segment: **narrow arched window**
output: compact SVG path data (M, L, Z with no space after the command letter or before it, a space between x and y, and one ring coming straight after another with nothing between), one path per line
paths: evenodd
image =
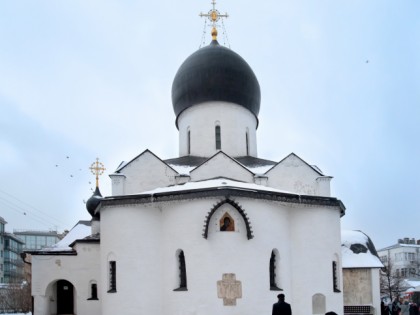
M221 128L220 126L216 126L215 129L215 134L216 146L216 150L221 150Z
M277 276L276 272L277 258L278 258L274 250L273 250L271 254L269 267L270 283L270 290L275 291L281 291L283 290L279 288L277 284Z
M246 135L246 155L249 156L249 135L247 130Z
M332 262L332 266L333 284L333 291L338 293L341 292L339 286L339 279L337 266L337 262L335 261Z
M96 283L92 283L91 286L91 298L92 300L96 300L98 299L97 290L97 285Z
M108 293L113 293L117 292L116 288L116 261L109 261L109 288Z
M90 284L90 298L89 296L88 300L98 300L98 298L97 283L93 281Z
M187 152L189 156L191 153L191 134L190 130L188 130L187 135Z
M179 287L173 291L187 291L187 280L186 271L185 256L183 251L181 250L178 255L179 276Z

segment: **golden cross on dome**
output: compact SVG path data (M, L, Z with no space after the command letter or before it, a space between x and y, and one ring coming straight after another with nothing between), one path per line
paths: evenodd
M103 174L106 169L103 163L99 162L99 158L96 158L96 162L92 163L92 164L89 169L91 170L92 174L96 176L96 187L99 187L99 176Z
M220 13L216 8L216 1L214 0L212 0L212 4L213 8L206 14L204 13L200 13L199 17L207 17L212 23L213 28L212 29L212 34L213 40L216 40L217 38L217 26L216 21L217 23L220 19L221 18L227 18L229 17L227 13L223 14Z

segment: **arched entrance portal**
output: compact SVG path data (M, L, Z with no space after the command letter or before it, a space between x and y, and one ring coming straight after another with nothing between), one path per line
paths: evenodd
M72 284L68 281L66 280L61 280L57 281L57 313L58 315L63 314L74 314L74 288Z

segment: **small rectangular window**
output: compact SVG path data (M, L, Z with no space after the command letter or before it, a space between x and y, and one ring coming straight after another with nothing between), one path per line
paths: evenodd
M110 261L109 264L109 288L108 293L112 293L117 292L116 287L116 261Z

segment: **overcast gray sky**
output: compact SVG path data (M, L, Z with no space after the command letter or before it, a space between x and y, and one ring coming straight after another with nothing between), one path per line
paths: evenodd
M162 158L177 157L178 141L171 101L171 84L177 69L188 56L198 49L202 40L204 21L197 14L211 10L210 0L161 1L105 0L39 1L1 1L0 6L0 205L0 215L8 222L6 229L69 229L80 219L90 219L83 203L92 193L94 178L87 169L98 156L108 169L101 179L102 194L110 195L110 173L124 160L129 160L148 148ZM332 194L343 201L348 209L341 225L346 229L360 229L371 237L377 248L392 244L402 237L420 238L420 173L419 168L420 104L420 2L416 0L382 0L322 1L304 0L220 1L216 4L219 11L231 15L224 22L231 48L242 56L252 67L260 83L262 94L258 140L259 157L279 161L292 151L311 164L315 164L332 177ZM210 42L210 29L206 28L205 44ZM221 33L220 42L226 41Z

